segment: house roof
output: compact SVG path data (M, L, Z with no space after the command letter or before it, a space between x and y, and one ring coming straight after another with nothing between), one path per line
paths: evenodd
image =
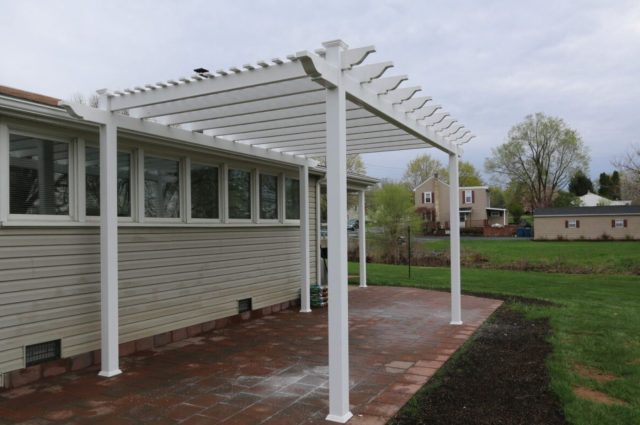
M60 100L56 98L35 93L14 88L6 86L0 85L0 95L3 95L20 99L34 102L51 106L58 107Z
M538 208L534 210L534 216L543 217L581 216L600 216L623 215L640 215L640 206L596 206L592 207L570 207L548 208Z
M448 183L441 179L434 176L431 176L416 186L413 190L415 192L417 188L431 180L436 179L443 184L448 187L449 185ZM459 190L470 189L480 189L489 190L489 186L459 186Z

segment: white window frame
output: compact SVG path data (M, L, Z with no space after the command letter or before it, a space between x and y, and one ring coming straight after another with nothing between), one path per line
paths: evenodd
M473 190L471 189L466 189L463 191L464 197L464 203L467 204L472 204L473 202Z
M571 219L567 220L567 228L572 229L577 229L577 219Z
M6 200L6 218L4 221L17 225L49 225L74 224L78 222L78 191L77 166L78 158L77 139L43 131L27 131L2 124L3 129L0 133L0 157L6 157L6 193L4 196ZM69 213L65 215L35 214L14 214L10 213L10 175L9 171L10 165L10 136L13 134L28 137L36 138L54 142L65 143L68 145L68 169Z
M614 219L614 228L624 228L624 219Z
M193 161L191 157L187 157L185 160L185 167L187 171L185 174L185 179L187 190L185 193L186 197L187 215L187 223L212 224L219 224L223 222L222 199L223 191L221 186L222 180L221 176L223 168L222 164L212 161L201 160ZM217 193L218 203L218 218L196 218L192 217L192 204L191 181L191 169L192 165L201 165L216 168L218 176L218 189Z
M282 222L285 224L300 225L300 219L288 219L286 216L286 179L289 178L293 180L297 180L301 185L299 174L288 173L284 173L282 181L282 214ZM300 215L302 212L300 210Z
M281 174L264 170L258 170L257 177L256 176L257 184L257 204L256 219L257 223L271 223L273 224L280 223L283 212L281 209L281 199L280 194L281 178ZM260 176L264 175L277 178L276 183L276 211L277 219L264 219L260 217L261 204L260 193Z
M86 215L86 148L89 147L100 150L98 145L94 141L88 142L83 139L78 139L78 163L77 167L78 173L78 214L79 222L84 222L96 225L100 225L100 216ZM137 185L135 180L136 174L134 170L137 164L134 154L134 149L118 148L117 153L127 153L130 157L130 211L130 215L125 217L118 216L118 223L134 223L136 202L134 192Z
M432 194L434 192L428 191L424 192L423 193L423 203L425 204L429 204L433 203Z
M184 210L185 204L184 186L185 186L184 158L177 155L170 155L153 150L145 150L139 153L140 157L138 163L142 168L138 175L140 192L138 205L141 209L138 214L145 222L152 223L184 223L186 214ZM178 162L178 167L179 177L178 175L179 199L178 203L180 209L179 216L175 218L165 217L146 217L145 204L146 195L144 191L145 171L144 166L146 157L150 157L174 161Z
M226 223L235 224L246 224L255 223L256 198L255 181L255 170L250 167L241 165L237 165L233 163L226 163L225 172L225 194L226 200L225 204L226 210ZM228 175L230 170L237 170L247 172L250 174L250 186L252 193L250 197L250 211L251 217L247 219L239 218L231 218L229 214L230 197L229 196L229 184Z

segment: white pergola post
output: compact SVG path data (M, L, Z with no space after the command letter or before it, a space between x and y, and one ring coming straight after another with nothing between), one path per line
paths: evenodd
M302 273L301 292L301 312L311 312L310 299L310 268L309 225L309 189L308 166L304 165L299 167L300 213L300 232L301 254L301 269Z
M460 198L459 187L458 157L457 153L449 155L450 204L450 247L451 251L450 255L451 261L451 325L462 325L461 310L461 290L460 267L460 223L459 202Z
M321 243L322 234L321 233L322 220L321 211L321 184L320 180L317 180L316 185L316 250L316 284L320 285L322 281L322 268Z
M346 147L346 93L342 83L342 71L338 71L337 86L326 90L326 137L328 240L328 252L329 322L328 326L329 340L329 414L327 420L344 423L352 417L349 404L349 350L348 325L347 212ZM340 70L342 52L348 47L341 41L322 43L326 49L326 60Z
M359 222L359 230L358 228L359 236L359 287L367 287L367 275L366 277L367 269L366 241L365 218L365 191L363 190L358 193L359 208L358 206Z
M101 367L100 376L111 377L120 374L119 364L118 277L118 227L117 204L117 126L110 121L100 127L99 137L100 149L100 247L101 269Z

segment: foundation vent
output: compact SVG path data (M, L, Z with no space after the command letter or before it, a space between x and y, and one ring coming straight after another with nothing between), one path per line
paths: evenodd
M252 302L251 298L245 298L247 299L242 299L238 301L238 313L242 313L253 310L252 309Z
M26 367L53 360L61 359L61 339L25 346Z

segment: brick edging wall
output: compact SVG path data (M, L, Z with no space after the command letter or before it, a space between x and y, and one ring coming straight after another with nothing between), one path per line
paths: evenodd
M136 340L119 344L119 357L127 356L140 351L146 351L217 329L221 329L233 324L255 319L300 305L300 300L296 299L263 308L224 318L213 320ZM30 384L42 379L60 375L68 372L81 370L101 363L101 351L100 349L70 357L44 363L5 373L4 374L4 389L10 389Z

